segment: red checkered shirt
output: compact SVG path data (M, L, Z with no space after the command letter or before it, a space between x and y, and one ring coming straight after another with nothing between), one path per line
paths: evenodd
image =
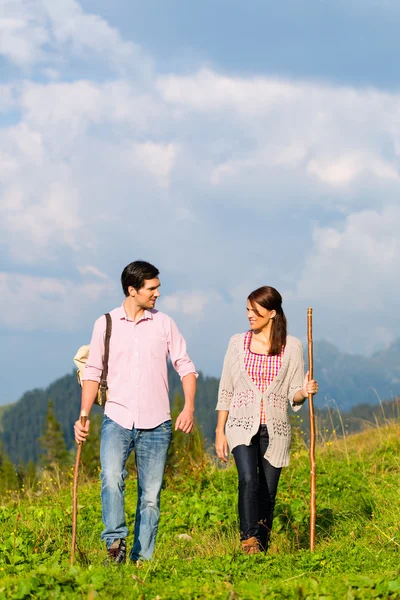
M284 346L280 355L269 355L253 353L250 348L252 337L252 330L245 333L244 344L244 357L246 370L256 386L263 394L277 375L281 367L284 351ZM266 424L266 416L263 399L261 401L260 420L260 424Z

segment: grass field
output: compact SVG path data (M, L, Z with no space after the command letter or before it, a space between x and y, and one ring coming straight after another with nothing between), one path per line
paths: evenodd
M167 478L162 498L162 513L157 549L154 559L139 568L129 564L119 567L103 568L104 549L99 540L101 518L98 482L82 482L79 491L78 546L74 568L69 567L69 552L71 529L71 490L58 483L56 478L42 482L40 491L2 497L0 512L1 530L0 549L0 599L55 598L133 598L163 600L185 598L222 598L227 600L268 598L335 599L400 598L399 552L400 548L400 441L398 425L391 424L342 439L328 441L317 449L318 478L317 483L317 544L314 554L308 550L309 463L306 449L293 450L291 464L283 473L279 489L272 544L267 555L246 556L241 553L237 534L236 473L233 464L220 470L211 461L178 470ZM131 477L127 484L127 512L129 523L133 522L136 499L135 478Z

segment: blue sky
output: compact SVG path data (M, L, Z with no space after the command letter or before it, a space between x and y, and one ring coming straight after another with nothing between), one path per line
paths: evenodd
M263 283L280 289L291 332L304 340L306 307L314 306L314 339L328 339L347 352L369 354L387 346L400 335L397 305L400 244L398 233L400 225L400 93L394 58L399 54L400 4L390 0L247 2L128 1L6 0L1 21L0 156L1 231L0 308L2 383L1 403L13 402L27 389L45 385L71 370L75 348L88 341L95 318L123 301L118 279L125 264L139 257L155 263L161 271L162 295L159 306L174 318L187 338L190 353L201 371L218 376L229 336L246 328L245 304L248 293Z

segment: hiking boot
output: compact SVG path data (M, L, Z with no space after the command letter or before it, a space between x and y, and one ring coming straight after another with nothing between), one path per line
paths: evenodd
M104 564L111 564L109 563L117 564L121 564L125 562L126 558L126 539L116 539L107 550L107 558L104 562Z
M254 537L247 538L249 539L242 540L241 545L242 549L246 554L251 555L256 554L261 552L260 544L257 538L253 536Z

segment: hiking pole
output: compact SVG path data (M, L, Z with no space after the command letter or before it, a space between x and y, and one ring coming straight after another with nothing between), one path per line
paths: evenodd
M82 448L82 442L79 442L77 449L75 461L74 473L73 482L73 493L72 516L72 538L71 543L70 562L71 567L74 562L74 557L76 541L77 515L77 498L78 478L79 466ZM80 422L82 426L86 426L87 416L85 412L86 411L82 411L80 417Z
M308 397L310 424L310 474L311 478L310 485L310 550L314 552L315 542L316 505L316 472L315 449L315 418L313 398L313 394L309 392ZM309 373L308 377L309 381L313 379L313 350L312 327L312 308L308 308L307 314L308 346L308 369Z

